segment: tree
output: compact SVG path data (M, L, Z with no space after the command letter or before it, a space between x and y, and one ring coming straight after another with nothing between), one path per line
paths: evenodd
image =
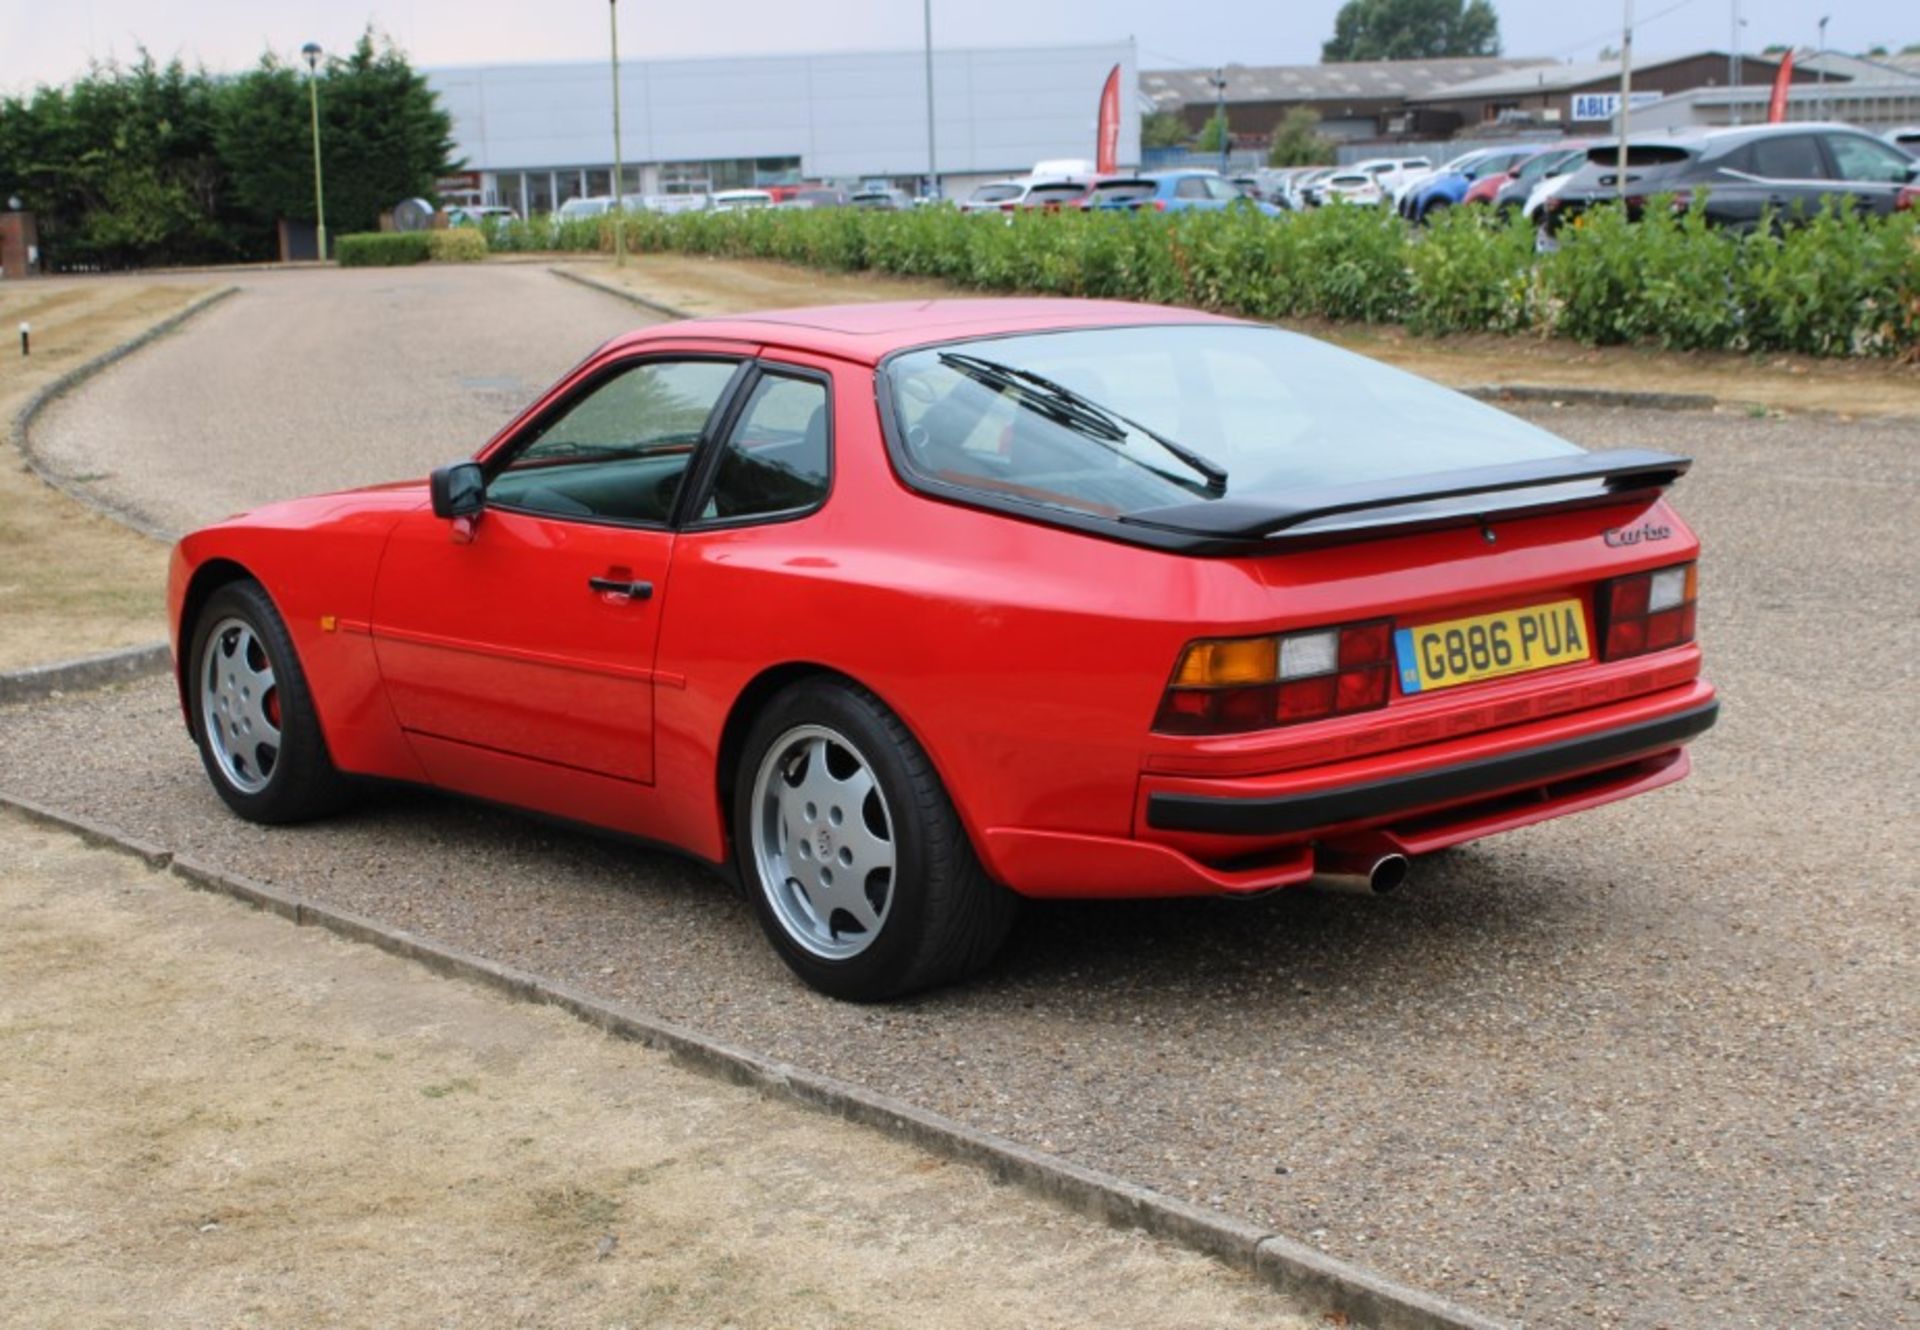
M1334 161L1334 144L1318 132L1320 115L1309 107L1297 106L1290 109L1274 132L1267 162L1271 167L1283 167L1328 164Z
M1203 127L1194 142L1194 151L1202 153L1219 153L1229 146L1231 137L1230 128L1224 112L1216 110Z
M380 214L408 197L433 196L434 178L452 169L451 121L424 80L389 41L377 46L369 28L346 58L327 62L319 73L320 137L329 231L339 234L375 228ZM308 75L267 55L257 68L231 83L223 100L219 142L232 171L235 195L256 218L270 225L279 218L313 219L314 212Z
M1175 112L1155 111L1142 116L1141 127L1141 142L1143 149L1178 148L1188 140L1188 132L1185 121Z
M1337 15L1334 36L1323 45L1322 62L1334 62L1498 55L1501 49L1498 18L1489 0L1347 0Z

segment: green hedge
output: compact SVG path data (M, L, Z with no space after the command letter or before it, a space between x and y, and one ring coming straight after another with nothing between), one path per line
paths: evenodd
M452 228L426 232L429 257L433 262L471 262L485 259L489 251L486 239L478 230L471 228Z
M1402 323L1424 333L1494 331L1564 336L1590 344L1649 342L1668 347L1845 355L1920 354L1920 213L1868 219L1837 209L1780 236L1764 229L1746 237L1708 226L1697 206L1680 214L1649 207L1647 220L1630 224L1615 210L1599 209L1562 234L1558 251L1536 255L1532 230L1476 210L1450 210L1427 228L1410 229L1386 209L1337 206L1270 219L1249 209L1210 214L1028 213L976 218L946 207L890 213L848 209L628 215L624 220L629 249L777 260L836 270L935 278L982 290L1115 298L1181 305L1270 319L1303 318ZM538 218L488 229L495 250L611 251L613 218L566 222Z
M343 235L335 243L335 256L340 267L377 266L403 266L427 261L430 257L429 233L366 233Z

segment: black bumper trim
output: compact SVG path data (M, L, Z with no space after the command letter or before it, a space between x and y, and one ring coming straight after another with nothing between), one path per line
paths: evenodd
M1149 827L1160 830L1239 835L1285 834L1382 817L1540 782L1675 747L1709 729L1716 722L1720 705L1716 700L1696 708L1583 737L1558 741L1513 753L1382 780L1268 799L1159 792L1150 796L1146 815Z

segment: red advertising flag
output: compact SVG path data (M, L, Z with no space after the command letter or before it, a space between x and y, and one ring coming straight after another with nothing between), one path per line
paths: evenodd
M1121 67L1116 63L1106 80L1100 97L1097 136L1096 171L1102 174L1111 174L1117 170L1117 149L1120 127L1120 85Z
M1785 119L1788 89L1792 79L1793 55L1790 49L1781 59L1772 88L1768 114L1768 123L1782 123Z

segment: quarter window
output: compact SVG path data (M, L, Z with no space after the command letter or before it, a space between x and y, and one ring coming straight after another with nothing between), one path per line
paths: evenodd
M1913 162L1895 149L1865 138L1848 135L1835 135L1828 139L1839 177L1845 180L1863 182L1901 183L1906 181Z
M830 471L829 404L826 386L815 379L768 374L757 383L718 461L710 504L704 517L730 519L792 513L816 506L827 493Z
M556 516L649 524L666 524L708 419L736 371L736 362L715 360L645 361L615 373L548 420L489 483L488 499L497 505Z

